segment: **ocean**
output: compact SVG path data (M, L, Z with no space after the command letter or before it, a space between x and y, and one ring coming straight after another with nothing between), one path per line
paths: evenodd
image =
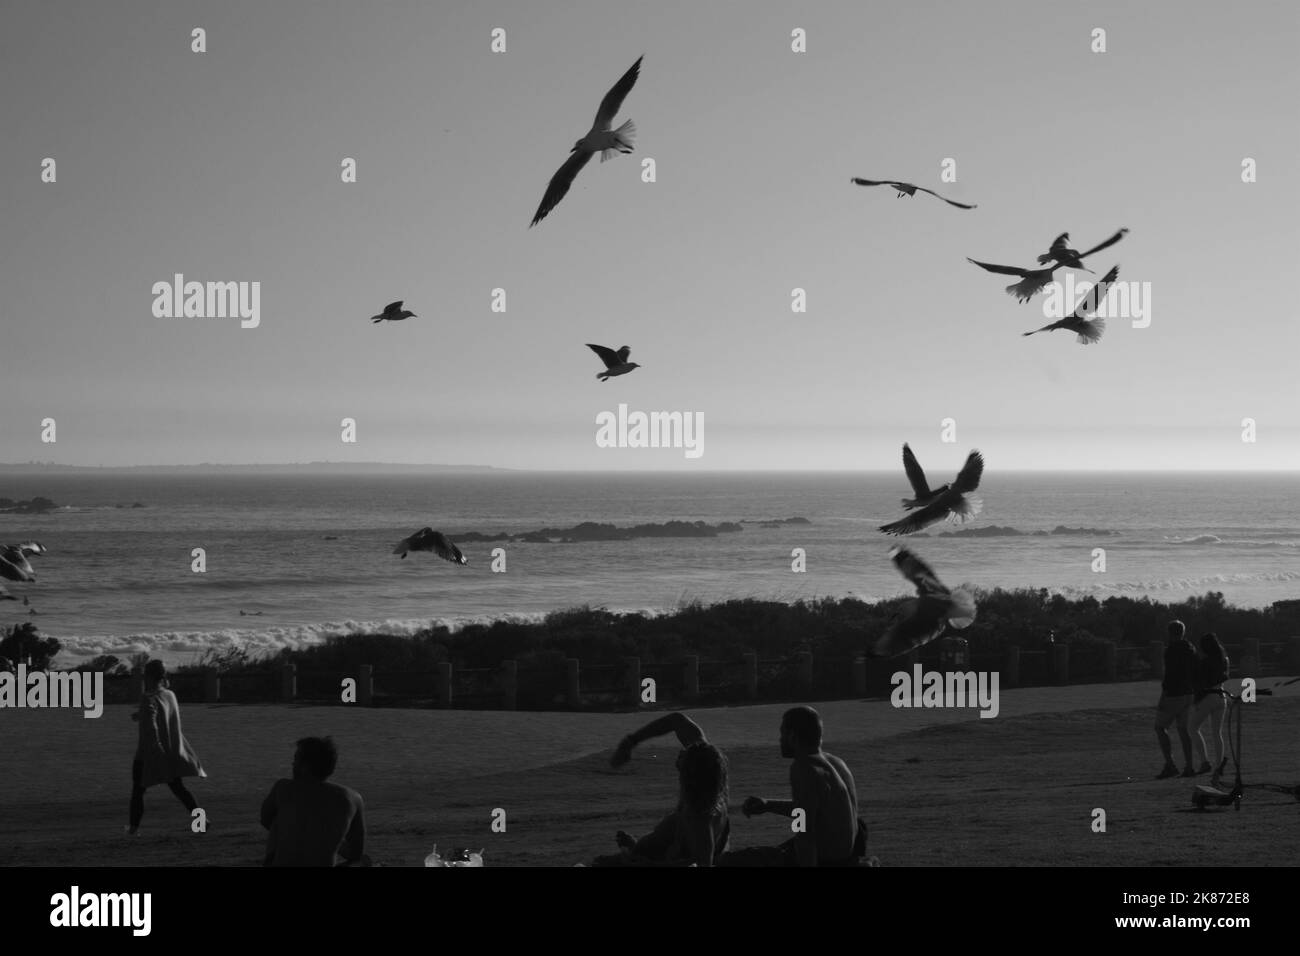
M32 559L39 581L28 585L5 582L13 594L29 597L40 631L64 642L60 663L146 651L175 664L209 649L241 644L260 654L354 631L411 633L432 623L454 626L502 618L539 619L550 611L583 605L644 612L668 611L686 601L752 597L785 601L853 595L868 600L903 594L909 589L887 558L894 542L875 528L902 515L899 500L909 489L900 473L554 473L498 472L417 475L232 475L26 474L0 478L0 498L48 497L64 507L43 516L0 514L0 542L39 539L50 552ZM1296 474L1124 474L985 473L982 514L962 528L1010 527L1027 534L1004 537L938 537L960 526L938 525L906 540L948 585L1046 588L1070 596L1146 595L1166 601L1220 590L1231 603L1257 607L1300 596L1300 512ZM750 522L803 517L809 524L756 525L710 538L645 538L624 542L462 543L469 567L457 567L425 552L400 559L390 551L399 540L426 525L447 532L519 533L589 521L627 525L670 521ZM29 619L28 607L0 601L0 625ZM191 571L194 548L206 549L206 573ZM493 573L491 552L505 547L506 571ZM796 547L806 552L806 573L791 571ZM1060 526L1085 530L1081 533L1034 535ZM1095 548L1105 548L1105 571L1095 571Z

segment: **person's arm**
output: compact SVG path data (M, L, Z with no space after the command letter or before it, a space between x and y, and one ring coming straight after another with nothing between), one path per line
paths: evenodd
M277 795L281 785L281 781L277 781L273 786L270 792L263 802L260 814L261 825L266 829L271 829L275 821L278 809Z
M792 808L801 808L805 815L803 832L794 834L794 846L797 863L801 867L816 867L818 863L816 828L821 800L821 783L812 767L797 760L791 767Z
M360 794L354 794L354 814L348 833L339 849L339 853L347 863L357 862L363 856L365 840L364 807Z
M742 806L742 812L747 816L769 813L773 813L789 817L795 805L794 801L782 800L772 800L755 797L747 797Z
M682 712L672 712L654 720L641 728L625 736L619 744L610 762L614 766L620 766L630 760L631 752L640 743L668 733L675 733L682 747L706 740L704 733L698 725Z

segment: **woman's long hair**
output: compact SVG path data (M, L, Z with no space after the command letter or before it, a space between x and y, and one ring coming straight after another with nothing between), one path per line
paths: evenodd
M724 754L714 745L701 741L692 744L684 750L679 766L680 802L684 809L703 816L719 811L726 812L728 800L728 763Z
M1227 676L1229 664L1226 650L1214 632L1207 632L1201 639L1201 650L1207 659L1215 661L1217 672Z

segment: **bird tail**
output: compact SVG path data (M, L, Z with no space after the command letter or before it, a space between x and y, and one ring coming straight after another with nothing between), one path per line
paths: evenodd
M950 596L951 604L948 614L948 622L953 628L962 629L970 625L975 620L976 612L976 606L974 596L961 588L952 592Z
M952 509L949 516L951 521L963 522L976 516L982 511L983 501L977 496L962 496Z
M1077 343L1085 345L1094 344L1100 340L1105 329L1105 318L1095 318L1081 323L1078 332Z
M633 151L636 132L636 127L633 121L629 119L617 129L613 131L616 147L602 150L601 157L601 163L619 153L629 153Z

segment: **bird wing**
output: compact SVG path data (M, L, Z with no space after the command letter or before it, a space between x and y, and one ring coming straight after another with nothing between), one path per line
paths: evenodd
M37 555L47 553L47 549L37 541L29 541L16 546L23 555Z
M893 181L874 181L861 178L855 177L851 179L852 183L862 186L871 186L886 185L898 188L904 185L911 185Z
M946 202L951 205L964 209L971 209L976 208L976 205L963 204L946 198L927 188L917 186L916 188Z
M584 151L575 151L557 171L549 182L547 189L531 223L530 228L539 222L562 200L569 190L575 177L591 158L592 153Z
M448 561L459 564L468 564L459 548L440 532L433 532L431 536L431 542L433 549L438 556Z
M969 455L967 460L952 485L952 490L960 494L971 492L978 488L984 467L984 460L978 451L972 451Z
M1014 267L991 264L968 258L967 260L988 271L996 273L1024 277L1028 276L1029 270Z
M623 346L615 353L621 365L627 362L630 356L630 347L626 346Z
M1080 254L1077 258L1081 259L1101 250L1105 249L1121 240L1128 232L1128 228L1122 228L1105 241L1089 250Z
M1120 266L1116 265L1085 294L1069 319L1082 319L1096 311L1109 290L1109 286L1116 280Z
M389 314L401 311L404 300L399 300L386 305L383 311L383 314Z
M1068 231L1059 235L1051 244L1049 248L1049 252L1065 252L1068 248L1067 244L1069 237Z
M883 636L876 641L872 649L874 656L887 658L896 656L928 643L943 633L946 622L927 601L910 600L904 604L901 612L904 616L892 624Z
M924 596L937 594L946 595L948 590L937 577L934 571L921 559L906 547L897 547L892 550L891 557L896 567L916 588L919 595Z
M609 129L625 98L637 81L639 74L639 70L643 57L639 58L609 91L602 100L595 118L594 128L603 129Z
M950 496L944 495L939 499L926 506L912 512L905 517L897 521L886 525L880 526L879 530L886 534L897 535L904 535L911 534L944 519L950 510L945 500Z
M607 347L595 344L587 343L587 347L593 350L601 359L607 368L613 368L624 363L619 353Z
M907 477L915 494L919 498L928 498L931 493L923 470L909 446L906 442L903 447L903 463Z

